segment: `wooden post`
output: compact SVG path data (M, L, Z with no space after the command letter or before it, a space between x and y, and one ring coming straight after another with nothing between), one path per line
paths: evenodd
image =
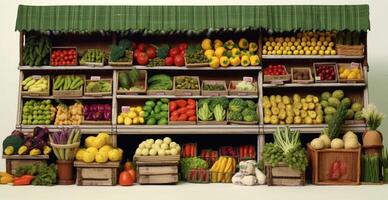
M19 66L23 66L24 62L23 64L23 55L24 39L24 33L22 30L19 34Z

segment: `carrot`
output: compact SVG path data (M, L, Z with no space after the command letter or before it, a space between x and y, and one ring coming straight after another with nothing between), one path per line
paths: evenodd
M191 150L190 154L193 158L195 155L195 145L193 144L189 145L191 146Z
M178 121L187 121L188 117L186 114L182 114L178 117Z
M190 116L195 116L196 112L196 110L192 109L186 111L187 116L192 117Z

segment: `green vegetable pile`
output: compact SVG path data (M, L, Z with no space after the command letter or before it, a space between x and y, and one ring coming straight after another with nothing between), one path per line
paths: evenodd
M203 90L210 91L222 91L226 90L225 86L222 84L204 84L203 89Z
M189 158L182 158L180 161L181 167L182 179L185 180L186 178L187 172L192 169L206 169L209 167L207 162L204 160L200 158L196 157L191 157Z
M166 65L165 60L165 59L157 57L152 59L151 60L150 58L148 63L147 66L149 67L160 66L164 66Z
M110 51L110 61L115 62L130 62L132 61L131 52L130 54L132 45L131 42L127 39L121 39L117 45L115 44L112 45Z
M199 81L195 77L185 76L178 76L176 77L175 78L175 88L178 89L198 90L199 88Z
M215 121L224 121L226 117L226 110L228 106L229 100L225 97L213 97L215 98L201 99L199 101L198 118L203 121L211 121L215 119Z
M244 100L239 98L235 98L230 101L228 107L228 118L229 120L238 121L242 121L251 122L256 121L258 120L256 108L257 108L257 104L254 101L250 100Z
M80 76L72 75L59 75L55 77L54 81L53 85L54 83L53 89L56 90L79 90L84 83L84 81Z
M144 114L144 118L146 122L147 125L167 125L168 123L168 112L169 108L168 103L169 105L169 100L167 99L161 99L159 100L150 100L146 101L144 107L143 106Z
M55 116L56 110L52 104L51 100L44 100L40 101L36 100L29 100L24 103L22 111L22 124L27 125L32 125L43 124L48 125L54 120Z
M112 88L112 86L110 82L105 80L100 80L98 81L92 81L88 82L86 88L86 92L90 92L94 93L99 92L111 92Z
M49 56L51 45L51 43L48 37L49 36L41 35L34 35L32 36L31 36L26 39L25 46L23 50L23 61L24 65L33 66L49 65Z
M283 128L278 127L274 134L274 143L267 143L264 145L263 156L264 162L276 167L279 162L284 162L290 167L298 170L305 171L308 164L307 156L305 150L302 148L299 135L299 131L291 131L290 128L287 126Z
M363 155L362 158L362 167L363 171L362 176L362 180L366 182L376 183L379 182L379 172L381 168L379 166L379 157L376 155Z
M388 149L385 149L382 153L381 162L383 170L384 183L385 181L387 184L388 180Z
M45 185L50 186L55 184L56 183L57 175L57 169L55 164L49 164L51 165L43 164L34 164L30 165L26 165L22 166L16 168L15 176L30 175L35 176L34 180L32 181L32 185Z
M88 62L101 63L103 63L105 59L105 54L102 50L98 49L88 49L84 54L81 59L80 62L80 64L84 64Z
M129 71L122 71L118 72L118 76L119 90L128 90L133 91L140 90L144 90L143 82L141 81L140 80L140 74L139 70L135 69L133 69Z
M171 77L165 74L158 74L150 77L147 82L148 82L148 90L171 90L173 86L173 82Z
M198 63L208 63L209 61L209 59L204 55L204 51L200 49L198 50L193 51L189 51L190 49L186 52L186 58L185 58L187 63L193 64Z

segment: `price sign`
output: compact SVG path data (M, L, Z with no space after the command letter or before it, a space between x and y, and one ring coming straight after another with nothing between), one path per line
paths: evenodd
M253 77L243 77L243 81L249 82L253 82Z
M37 80L41 79L41 76L39 75L34 75L33 74L32 79Z
M91 76L90 79L91 80L99 81L101 78L100 76Z
M130 107L131 106L122 106L121 108L121 112L127 113L128 111L129 113Z

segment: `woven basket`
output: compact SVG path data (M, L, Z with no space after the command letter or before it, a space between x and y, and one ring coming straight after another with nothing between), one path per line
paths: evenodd
M353 56L363 56L364 54L364 45L343 45L337 44L336 47L337 53L338 55Z
M60 151L69 150L70 150L70 154L69 152L70 156L71 154L70 158L66 159L67 160L74 160L75 155L80 145L80 142L78 142L71 144L55 144L51 142L50 143L51 147L52 147L54 152L59 160L60 160L58 155L56 154L60 152Z

